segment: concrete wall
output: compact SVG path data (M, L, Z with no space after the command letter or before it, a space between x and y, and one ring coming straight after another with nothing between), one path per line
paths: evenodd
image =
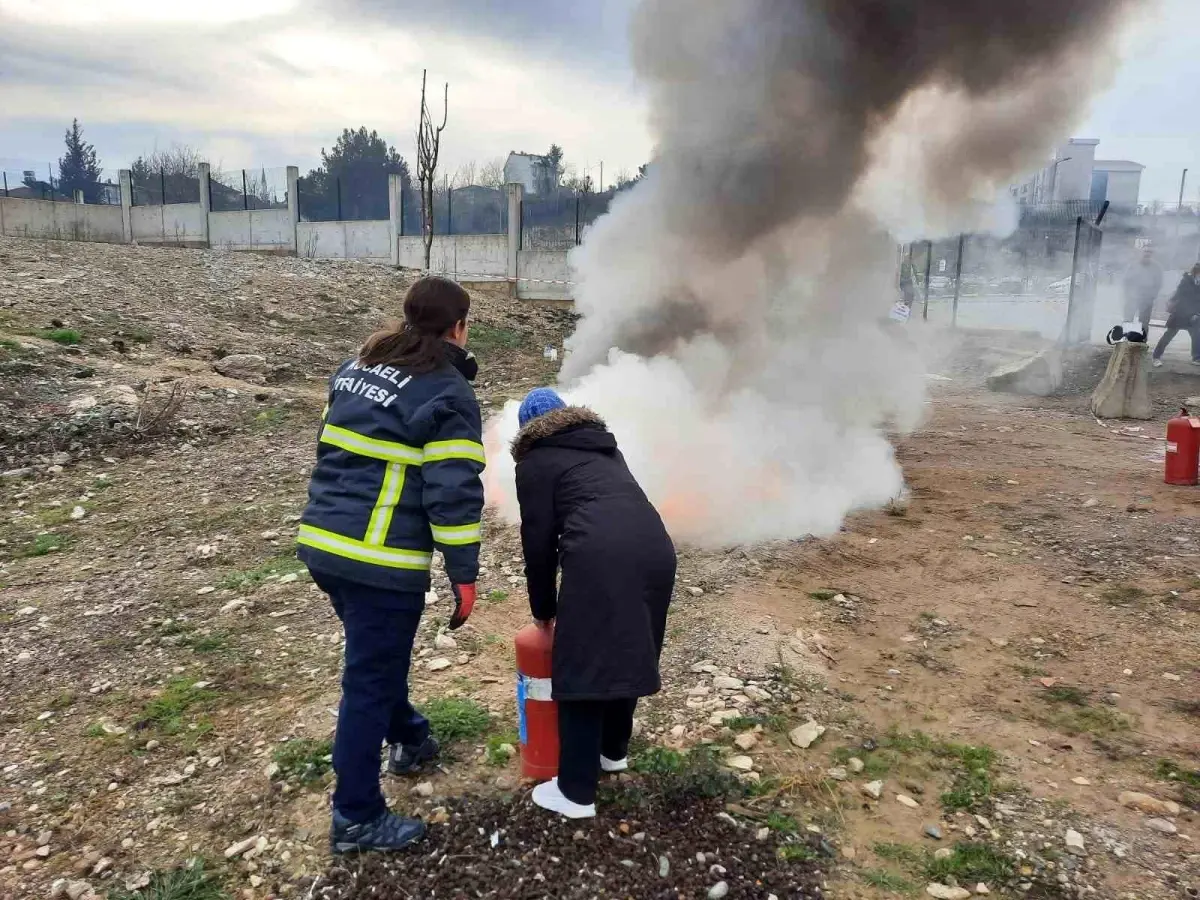
M507 269L508 238L506 234L492 235L435 235L431 249L430 266L431 271L462 276L463 280L470 280L468 276L477 275L505 277ZM424 248L422 236L398 237L399 252L398 263L401 267L424 269Z
M1133 171L1115 171L1108 171L1107 199L1113 207L1120 209L1132 209L1137 208L1140 190L1141 173Z
M209 217L209 239L211 247L229 250L246 250L295 252L295 230L289 209L221 212L210 212Z
M0 233L11 236L68 240L107 242L123 242L122 210L121 206L93 205L0 197Z
M139 243L206 246L205 213L200 203L131 207L130 214L132 238Z
M309 258L344 259L363 259L380 262L392 262L391 236L393 224L387 220L376 221L301 222L296 225L297 255Z
M518 255L518 272L517 297L524 299L549 300L572 300L572 285L545 283L549 282L570 280L567 251L521 251Z

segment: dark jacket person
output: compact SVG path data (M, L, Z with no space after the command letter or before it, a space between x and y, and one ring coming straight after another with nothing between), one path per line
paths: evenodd
M1188 330L1192 344L1192 365L1200 365L1200 263L1196 263L1189 272L1185 273L1167 305L1168 315L1165 331L1153 353L1153 365L1162 366L1162 358L1168 346L1180 330Z
M458 603L450 625L454 629L471 613L478 570L484 458L479 407L470 384L477 366L466 350L470 295L453 280L429 276L414 283L404 299L404 324L372 335L356 359L345 362L332 377L305 509L298 534L299 554L318 586L328 594L345 633L342 695L332 755L337 782L333 797L331 846L334 853L400 849L422 836L423 823L389 813L379 783L381 743L391 744L388 768L394 774L413 774L438 754L428 721L409 703L407 682L412 648L428 591L433 551L441 552Z
M535 788L534 799L541 806L574 817L592 816L599 772L624 770L637 699L660 690L659 661L676 570L675 549L659 516L628 469L614 437L595 413L581 407L566 407L556 393L544 388L531 392L521 406L522 429L513 443L523 546L530 604L534 618L545 623L555 620L552 690L558 705L560 740L559 778Z

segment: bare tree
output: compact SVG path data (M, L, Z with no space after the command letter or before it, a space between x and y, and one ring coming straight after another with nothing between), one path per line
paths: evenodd
M478 176L479 184L486 187L500 189L505 182L504 169L505 159L497 157L485 163L480 170Z
M464 187L478 184L478 177L479 167L477 161L471 160L460 165L455 174L451 179L456 187Z
M421 202L422 227L424 242L424 269L430 269L432 243L434 234L433 203L434 186L440 149L440 138L448 119L448 82L445 86L443 123L435 128L426 100L426 73L423 69L420 113L417 140L417 160Z

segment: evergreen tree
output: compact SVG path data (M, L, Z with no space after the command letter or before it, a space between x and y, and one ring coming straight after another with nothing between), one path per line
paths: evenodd
M345 220L383 220L389 217L387 184L389 174L400 174L406 221L412 223L419 221L415 198L412 194L409 165L375 130L368 132L365 126L356 130L344 129L331 151L322 150L322 165L309 173L299 191L303 216L310 220L335 220L338 215L339 181L340 185L341 218Z
M69 197L73 197L76 190L83 190L85 202L93 203L99 201L101 169L94 146L83 139L83 131L77 119L73 119L72 127L65 132L66 153L58 162L59 178L58 190Z

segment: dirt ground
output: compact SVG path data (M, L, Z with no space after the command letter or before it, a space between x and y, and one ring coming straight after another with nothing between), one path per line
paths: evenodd
M628 856L623 819L605 820L614 846L587 835L569 854L580 870L621 875L577 896L721 896L866 898L973 894L1161 900L1200 896L1200 490L1162 484L1164 422L1200 385L1184 354L1150 375L1157 418L1140 424L1099 422L1086 411L1087 394L1104 366L1104 350L1075 358L1063 395L1047 400L988 393L982 380L995 366L1043 347L1035 335L960 332L930 378L929 416L920 431L896 440L911 496L886 510L855 514L838 537L707 552L683 549L664 662L665 691L640 707L635 773L621 788L646 794L645 845L682 846L660 790L702 755L741 785L726 795L719 831L689 824L700 862L651 890L655 865ZM568 896L529 876L518 894L438 880L436 866L330 861L326 849L330 738L336 714L341 643L336 618L291 553L328 373L396 309L410 276L377 266L219 253L3 239L0 249L0 897L168 898ZM516 531L488 520L480 605L468 629L445 636L446 594L438 573L414 663L414 693L450 746L443 766L415 782L387 781L393 805L431 821L431 848L471 830L481 810L511 809L525 849L504 865L529 866L531 835L544 828L549 847L575 832L530 810L515 758L512 634L527 621ZM483 364L478 390L486 411L555 376L542 351L571 332L570 311L516 302L495 286L476 287L474 346ZM750 871L741 849L779 864Z

